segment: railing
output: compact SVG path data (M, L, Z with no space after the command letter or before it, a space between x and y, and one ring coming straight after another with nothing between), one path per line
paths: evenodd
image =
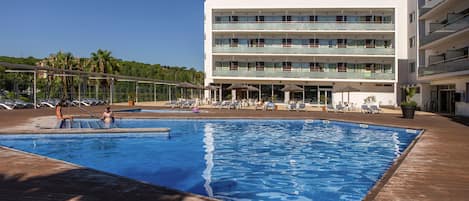
M455 59L443 61L439 63L433 64L427 67L420 67L419 70L419 76L427 76L445 73L448 73L461 71L465 71L469 70L469 59L467 55L466 56L458 58L453 58Z
M447 0L431 0L433 1L428 1L420 10L420 16L424 15L425 14L431 10L438 5L442 3Z
M214 53L251 53L264 54L268 53L275 54L338 54L342 55L346 54L353 55L394 55L396 51L392 48L312 48L306 47L302 48L292 47L214 47L213 50Z
M465 15L459 19L449 23L445 25L441 25L441 28L437 29L425 36L419 41L422 46L430 43L436 40L443 38L452 34L468 28L469 28L469 15Z
M370 73L358 72L295 72L273 71L214 71L212 76L231 77L250 77L273 78L304 78L327 79L359 79L382 80L395 80L395 73L374 73L368 72Z
M213 24L213 30L383 30L390 31L394 30L394 23L372 23L374 22L366 23L361 23L339 22L258 22L239 22L237 23L217 23Z

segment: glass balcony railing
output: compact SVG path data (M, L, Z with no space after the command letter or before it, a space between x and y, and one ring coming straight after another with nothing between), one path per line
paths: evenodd
M469 58L466 56L465 58L456 60L443 62L436 64L431 65L427 67L420 67L419 70L419 76L427 76L445 73L449 73L461 71L468 71L469 69Z
M350 55L394 55L396 51L392 48L312 48L306 47L302 48L292 47L214 47L213 50L214 53L243 53L266 54L327 54Z
M374 73L368 72L370 73L362 72L295 72L273 71L214 71L212 76L229 77L246 77L269 78L295 78L326 79L355 79L378 80L395 80L395 73Z
M452 22L451 23L438 26L433 25L433 29L432 32L425 36L421 38L420 43L421 47L432 42L440 39L450 35L452 34L466 29L469 28L469 15L465 15L459 19Z
M432 1L427 1L425 5L420 9L420 16L421 16L425 14L440 4L444 3L447 0L430 0Z
M237 23L219 23L213 24L213 30L371 30L390 31L394 30L394 24L390 23L354 23L346 22L348 23L332 22L268 22L258 23L254 22L248 23L239 22Z

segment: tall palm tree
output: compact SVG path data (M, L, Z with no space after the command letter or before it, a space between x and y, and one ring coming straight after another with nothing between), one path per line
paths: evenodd
M49 55L48 57L41 61L41 63L42 63L49 67L54 68L66 70L75 70L77 65L76 58L71 54L73 53L59 51L58 53ZM72 93L74 93L73 86L73 78L68 76L64 75L60 77L62 85L61 90L62 88L62 97L60 98L67 99L71 99L72 97ZM49 76L48 81L53 81L53 76ZM51 86L48 86L48 87L50 91ZM67 92L71 92L70 94Z
M111 56L112 52L111 51L98 49L97 52L95 52L91 53L91 56L89 64L89 71L94 72L100 73L117 74L119 73L119 65L117 61L114 57ZM99 82L99 83L102 88L104 96L106 96L106 92L109 87L111 83L111 79L104 79Z

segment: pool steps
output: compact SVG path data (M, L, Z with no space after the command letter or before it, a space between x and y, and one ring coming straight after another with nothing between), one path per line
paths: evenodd
M98 120L74 120L72 124L70 120L64 120L59 122L58 122L55 128L58 129L100 129L107 128L102 121ZM118 127L117 123L115 123L111 125L110 128L118 128Z

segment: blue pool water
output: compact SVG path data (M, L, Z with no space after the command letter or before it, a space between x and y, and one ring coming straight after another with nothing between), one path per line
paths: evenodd
M126 120L117 122L123 128L167 127L171 128L170 134L67 135L46 135L0 136L0 144L22 150L63 160L85 166L155 184L227 200L361 200L417 135L402 129L373 126L364 129L357 124L333 122L294 120L181 120L168 119L164 120Z

